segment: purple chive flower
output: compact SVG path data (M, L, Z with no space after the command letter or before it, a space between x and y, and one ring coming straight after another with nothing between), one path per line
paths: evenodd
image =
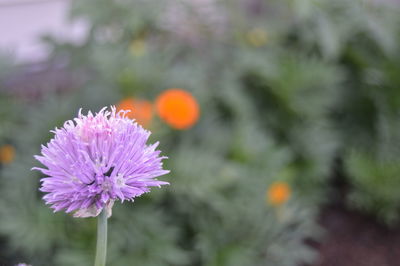
M162 168L162 160L167 157L160 156L160 151L156 150L158 143L145 145L151 133L126 117L127 111L116 111L115 107L111 107L111 112L104 108L94 115L89 111L88 115L82 115L80 110L77 118L65 122L62 128L51 131L56 135L46 146L42 145L41 156L35 156L46 168L33 168L48 176L41 179L41 191L47 193L43 198L55 211L66 210L67 213L75 211L74 216L79 217L97 216L105 208L111 216L111 208L115 200L131 200L149 191L152 186L160 186L168 183L154 178L169 173Z

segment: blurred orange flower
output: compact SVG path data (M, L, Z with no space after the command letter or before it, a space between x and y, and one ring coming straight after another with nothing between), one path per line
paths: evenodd
M137 99L131 98L126 98L122 100L117 104L117 110L128 110L131 112L127 113L127 117L131 119L135 119L137 123L145 127L149 126L153 117L153 106L151 102L146 100Z
M11 145L7 144L0 147L0 162L4 164L8 164L12 162L14 160L15 154L15 148Z
M274 206L279 206L285 203L290 198L291 194L291 190L288 184L284 182L275 182L268 188L266 197L268 203Z
M200 112L198 103L194 97L188 92L184 90L180 89L168 89L159 95L156 101L156 108L159 116L168 124L172 127L176 129L187 129L191 127L198 121Z

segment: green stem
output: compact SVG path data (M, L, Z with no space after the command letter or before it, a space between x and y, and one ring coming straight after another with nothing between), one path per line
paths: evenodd
M104 210L99 214L98 218L97 233L97 242L96 251L95 266L105 266L106 264L107 241L107 214L105 210Z

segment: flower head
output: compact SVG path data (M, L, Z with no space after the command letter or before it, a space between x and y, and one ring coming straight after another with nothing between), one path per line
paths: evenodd
M131 200L149 191L152 186L161 186L169 183L157 180L154 178L170 172L162 169L162 159L167 158L160 156L160 151L156 150L158 143L146 145L150 133L126 117L126 111L117 112L114 106L109 112L105 107L94 115L90 112L86 115L79 114L77 118L65 122L62 128L51 131L56 135L46 146L42 145L41 155L34 157L47 168L33 168L48 176L41 179L41 191L47 193L43 198L55 211L66 210L67 213L74 211L76 217L96 216L105 208L110 212L115 200Z
M125 110L130 111L126 115L128 118L137 120L135 121L144 127L150 126L149 125L153 117L153 106L151 102L146 100L131 98L126 98L122 100L117 104L117 111L121 110Z
M275 182L268 188L266 196L267 196L267 202L272 205L275 206L279 206L285 203L289 199L291 194L291 190L288 184L284 182Z
M197 121L199 117L199 107L197 102L195 98L188 92L184 90L180 89L170 89L165 91L159 95L156 101L156 108L159 115L163 120L171 126L176 129L187 129L193 126Z

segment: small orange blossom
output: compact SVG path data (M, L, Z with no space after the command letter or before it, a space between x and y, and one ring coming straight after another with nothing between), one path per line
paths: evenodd
M9 164L10 163L14 160L15 154L15 148L11 145L7 144L0 147L0 162L5 164Z
M191 127L198 121L199 117L199 106L195 98L188 92L184 90L180 89L168 89L159 95L156 101L156 108L159 116L168 124L172 127L176 129L187 129Z
M150 101L132 98L126 98L122 100L117 104L117 110L128 110L131 112L127 113L127 117L131 119L135 119L138 123L144 127L147 127L150 123L152 119L153 115L153 106L151 102Z
M291 190L289 186L286 182L274 182L268 189L266 194L267 202L272 205L275 206L279 206L285 203L290 198L291 194Z

